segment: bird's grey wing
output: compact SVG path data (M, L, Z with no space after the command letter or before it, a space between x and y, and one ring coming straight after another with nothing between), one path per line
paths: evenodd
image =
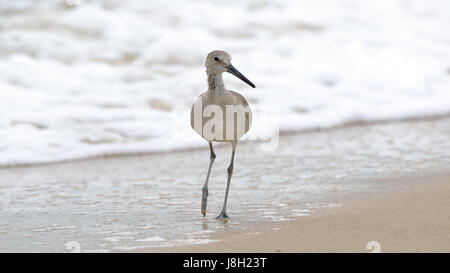
M251 124L252 119L252 115L251 110L247 101L244 96L236 92L232 91L229 90L229 91L237 101L241 103L244 107L245 108L249 110L245 112L245 115L249 125Z

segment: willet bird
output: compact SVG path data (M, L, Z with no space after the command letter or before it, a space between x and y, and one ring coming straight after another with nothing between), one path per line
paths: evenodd
M233 169L235 150L239 139L250 129L251 121L251 111L247 101L243 96L235 92L225 89L222 77L223 72L231 73L255 89L255 85L239 72L231 63L231 57L226 51L216 50L209 53L205 62L208 86L208 90L197 98L191 110L191 125L193 129L209 143L210 153L210 161L205 183L202 189L201 211L204 217L206 213L208 190L208 182L212 166L216 157L214 151L212 142L228 142L232 144L232 152L230 165L227 170L228 176L223 208L217 219L228 218L226 211L227 201Z

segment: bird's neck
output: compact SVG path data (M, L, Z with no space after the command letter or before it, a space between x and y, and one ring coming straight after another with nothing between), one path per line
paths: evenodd
M208 74L208 92L210 92L214 94L222 94L225 89L225 88L222 77L222 73L210 73L212 74Z

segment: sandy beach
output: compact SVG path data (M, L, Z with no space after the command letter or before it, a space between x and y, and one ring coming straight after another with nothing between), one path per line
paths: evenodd
M298 218L292 221L280 223L272 223L243 232L237 232L221 237L219 242L202 245L166 248L146 249L140 250L147 252L274 252L367 252L375 251L386 252L450 252L450 217L448 209L450 204L450 175L443 175L418 179L407 182L414 183L414 187L408 190L386 194L374 194L343 202L342 207L324 209L317 215ZM370 247L369 241L378 246Z
M230 219L224 223L215 219L221 208L226 182L226 170L230 156L230 147L226 145L216 147L217 158L212 171L207 216L203 218L200 212L201 189L208 163L208 148L203 149L145 155L98 158L48 165L0 169L0 252L67 252L72 244L79 244L81 252L186 252L368 252L366 246L369 241L378 241L383 252L449 251L449 180L450 118L441 118L356 125L280 136L279 148L273 152L261 152L259 143L241 143L238 149L228 208Z
M0 0L0 219L0 252L326 252L439 252L450 252L450 65L449 0L420 1L401 0L383 1L275 1L164 1ZM211 154L205 133L218 134L221 122L230 125L232 110L248 104L252 110L252 121L245 115L248 131L235 147L226 142L214 143L215 161L210 163ZM195 123L200 112L194 107L194 131L191 126L191 108L203 93L203 132ZM207 209L201 208L202 188L208 187ZM224 208L230 218L223 222L215 219Z

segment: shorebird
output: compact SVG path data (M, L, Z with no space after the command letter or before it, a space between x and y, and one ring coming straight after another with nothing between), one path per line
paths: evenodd
M223 208L217 219L228 218L226 208L228 196L233 169L235 152L238 141L250 129L251 121L251 111L248 103L243 96L233 91L227 90L224 85L222 77L223 72L231 73L255 89L255 85L237 70L231 63L231 57L227 52L220 50L215 50L208 54L205 62L208 86L208 90L197 98L192 107L191 114L191 127L202 137L209 143L210 153L210 161L205 183L202 189L201 212L205 218L206 213L208 190L208 182L212 166L216 157L214 151L212 142L228 142L232 144L232 150L231 161L227 171L228 175L225 195L224 199Z

